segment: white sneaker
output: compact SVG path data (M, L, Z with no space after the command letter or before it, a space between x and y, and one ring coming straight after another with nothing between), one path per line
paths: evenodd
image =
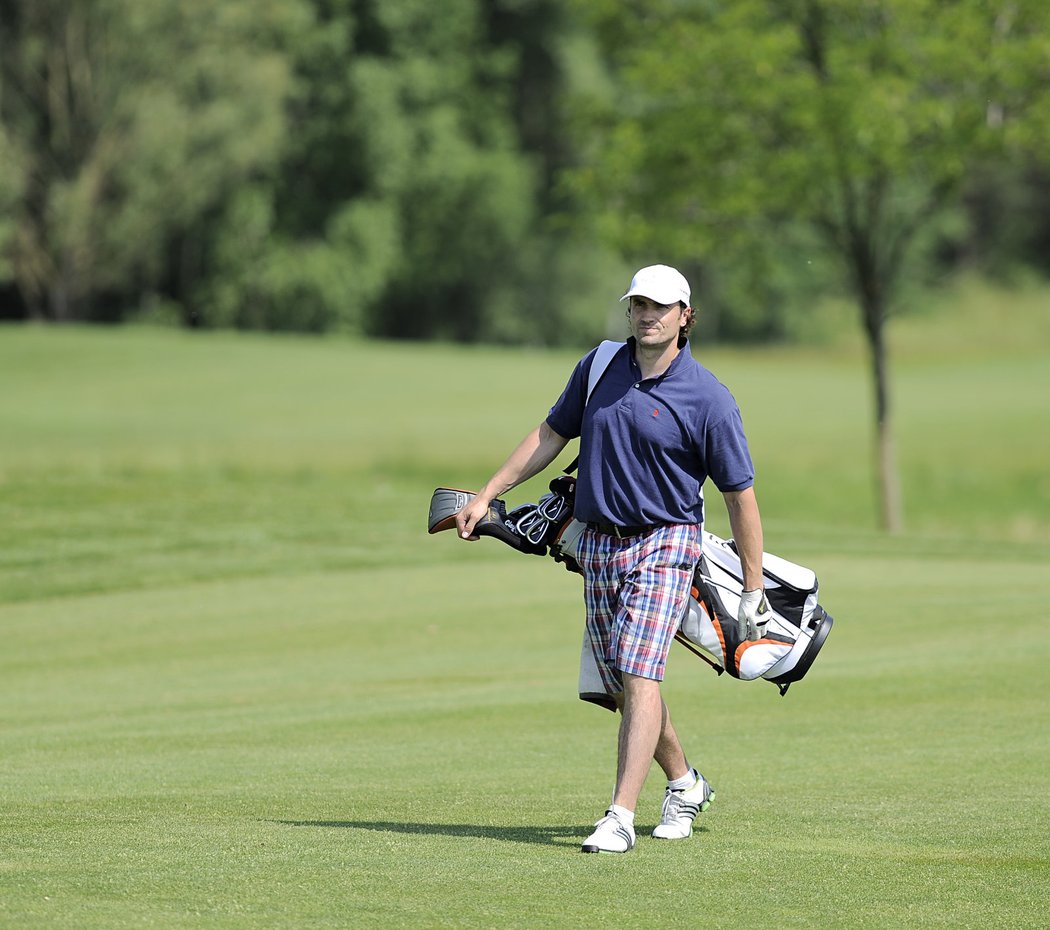
M633 827L623 822L612 811L607 811L605 816L596 823L594 832L582 843L581 851L585 853L625 853L635 846L635 833Z
M692 788L678 791L667 789L662 807L660 823L653 829L652 837L659 839L684 839L691 836L693 821L699 812L707 810L715 796L713 788L699 772L696 784Z

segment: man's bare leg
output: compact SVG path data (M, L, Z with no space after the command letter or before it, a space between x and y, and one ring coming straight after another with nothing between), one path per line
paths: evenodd
M660 693L660 682L624 673L624 689L621 708L622 716L619 730L617 778L612 803L631 811L635 810L647 775L662 737L665 709Z
M672 722L666 703L660 698L660 725L659 736L652 756L663 771L669 782L679 778L689 773L689 765ZM623 753L624 747L623 738L625 721L621 721L620 757L618 766L617 793L621 782L620 775L623 765ZM614 695L619 712L624 715L626 700L626 679L636 677L625 675L625 691ZM647 763L645 768L647 773L649 767ZM647 679L635 679L643 682ZM638 789L639 796L641 788Z
M669 782L680 778L687 774L690 770L689 764L672 723L666 703L662 703L662 722L659 740L654 755L655 760L663 771Z
M624 691L615 699L622 716L619 729L617 778L610 815L597 822L595 832L584 841L581 848L584 853L629 851L635 844L634 815L643 786L655 757L670 779L685 777L688 767L667 708L661 697L659 682L624 673ZM683 838L690 835L694 813L685 820L684 826L679 821L685 819L675 808L671 813L676 817L661 813L661 823L652 831L655 838ZM699 810L699 804L693 804L691 809ZM668 793L667 798L679 797ZM670 802L665 799L665 809Z

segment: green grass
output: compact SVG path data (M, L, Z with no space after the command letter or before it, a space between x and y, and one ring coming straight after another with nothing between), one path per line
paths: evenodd
M944 317L919 318L895 329L897 424L909 533L893 541L875 531L866 367L855 348L701 353L738 395L753 442L769 549L815 567L836 628L812 673L782 700L768 684L721 680L685 652L674 652L665 689L684 742L719 794L696 836L683 844L646 841L627 857L581 856L576 849L611 791L616 719L575 699L581 613L579 581L555 565L485 542L470 547L423 532L431 489L481 481L559 392L575 354L130 330L0 328L0 928L522 927L1038 928L1050 893L1050 645L1043 634L1050 538L1049 348L1039 314L997 303L980 352L957 332L927 352ZM643 829L654 824L662 789L654 772L637 816ZM537 498L540 479L513 494L511 503ZM967 309L963 329L992 310ZM725 523L712 497L712 528Z

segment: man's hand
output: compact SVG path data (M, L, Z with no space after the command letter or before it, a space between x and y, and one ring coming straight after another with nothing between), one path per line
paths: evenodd
M741 641L746 640L754 642L762 638L765 634L771 611L763 589L759 588L751 591L744 591L741 596L737 620L738 626L738 634Z
M473 530L478 521L482 519L487 515L491 500L477 494L455 515L455 519L458 535L463 539L476 542L480 537L474 534Z

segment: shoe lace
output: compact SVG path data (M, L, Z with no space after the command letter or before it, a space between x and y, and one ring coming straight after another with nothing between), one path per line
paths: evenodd
M675 819L683 802L682 792L667 788L661 811L661 818L663 821Z
M684 790L674 790L669 787L666 791L661 812L662 821L674 820L683 815L692 820L699 811L702 805L702 801L695 801L691 798L686 798L686 793L695 791L704 787L703 798L707 799L708 789L700 776L691 788Z

